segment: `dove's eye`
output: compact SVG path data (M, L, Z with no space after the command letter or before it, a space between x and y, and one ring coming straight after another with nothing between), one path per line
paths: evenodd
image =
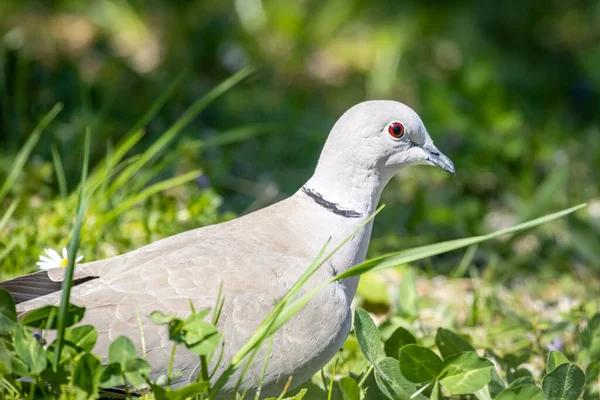
M399 139L404 135L405 131L404 125L402 123L398 122L394 122L389 125L388 130L389 134L395 139Z

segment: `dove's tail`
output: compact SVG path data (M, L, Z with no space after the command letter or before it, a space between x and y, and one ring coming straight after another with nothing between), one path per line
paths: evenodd
M39 297L60 291L61 289L62 282L58 281L54 281L49 278L47 271L39 271L37 272L22 276L6 281L0 282L0 287L6 290L10 293L17 304L38 298ZM95 277L84 277L84 278L74 280L73 284L75 285L83 283Z

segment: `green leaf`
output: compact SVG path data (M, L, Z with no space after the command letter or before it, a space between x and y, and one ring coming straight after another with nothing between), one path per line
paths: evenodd
M153 324L157 325L161 325L168 324L173 321L177 319L178 319L176 315L177 314L172 313L166 314L160 311L155 311L150 314L149 318Z
M600 313L597 313L590 319L586 328L582 331L581 336L581 346L589 350L590 358L594 361L600 361Z
M129 338L123 336L119 336L110 344L109 351L109 361L112 363L116 363L120 365L122 370L125 371L125 367L128 361L132 360L137 358L137 354L136 349L134 345Z
M112 388L118 386L123 386L125 383L122 373L121 367L119 363L109 363L104 369L101 376L100 383L100 388Z
M419 308L418 305L418 297L416 289L416 281L414 272L412 269L408 269L403 275L401 279L399 291L398 306L400 313L409 316L414 316L418 315Z
M89 353L82 355L76 365L73 375L73 384L81 389L88 394L88 397L90 397L98 392L102 373L102 367L100 361L93 355Z
M436 379L442 370L442 361L438 355L428 348L413 344L409 344L401 348L399 357L400 365L400 371L405 378L414 383L422 383Z
M0 376L2 375L9 374L13 372L11 360L12 356L11 352L3 341L0 341Z
M164 392L164 397L169 400L184 400L189 398L193 398L200 394L207 394L210 387L209 382L201 382L197 383L194 383L175 390L168 390Z
M468 351L475 352L475 350L470 343L466 341L463 337L447 329L439 328L436 334L435 341L436 345L444 359L459 353Z
M600 364L597 362L593 362L588 365L588 366L585 373L586 377L586 386L588 386L594 384L594 382L598 380L600 373Z
M76 358L77 355L83 352L90 352L93 348L96 342L98 334L94 327L89 325L76 326L78 327L69 328L65 330L65 340L59 363L62 363ZM55 347L53 342L48 349L48 353L53 355ZM51 360L54 356L49 356Z
M358 343L361 350L365 356L372 364L376 363L382 352L382 341L377 327L366 310L359 308L355 309L354 322L354 327Z
M551 373L554 369L560 365L564 364L569 363L569 360L559 351L551 351L548 357L547 364L547 373Z
M30 376L35 377L43 372L47 365L46 352L42 346L31 333L27 331L24 328L20 327L15 331L14 344L15 352L27 367Z
M302 400L307 392L307 389L301 389L300 392L293 396L282 398L275 398L273 397L269 398L264 399L266 400Z
M199 355L209 355L213 353L219 344L220 339L220 335L215 326L208 322L201 320L209 313L202 311L192 315L184 321L182 329L185 331L184 338L186 347L192 352Z
M481 389L491 381L491 371L494 367L492 362L484 358L479 357L476 352L463 352L450 357L444 361L443 369L440 374L440 383L453 394L466 394L473 393Z
M521 364L525 362L531 358L531 352L527 350L523 350L517 354L511 353L504 356L501 360L502 364L511 368L514 369L518 368Z
M545 400L542 391L537 387L533 385L524 385L514 388L507 388L500 392L493 400Z
M357 382L353 378L349 377L344 377L339 380L340 389L343 395L343 400L360 400L361 390Z
M146 360L139 358L133 358L135 359L130 359L126 361L124 369L124 373L133 372L138 372L144 376L148 376L152 369L150 365Z
M509 388L517 388L521 386L529 386L534 385L535 387L535 379L531 376L525 376L516 379L512 382L510 383Z
M58 324L59 307L49 305L27 312L21 320L21 324L24 325L39 329L56 329ZM81 321L85 313L85 307L79 307L73 304L69 304L67 311L65 322L65 327L71 326Z
M400 371L400 364L398 360L390 357L386 357L377 364L375 370L375 378L378 386L382 393L392 400L406 400L410 399L412 394L416 392L416 386L405 378ZM420 395L414 398L423 399L424 397Z
M90 352L93 348L96 343L98 335L97 331L93 326L89 325L81 325L73 328L66 329L65 334L65 340L69 342L70 345L74 346L81 351Z
M416 344L416 339L409 331L402 327L398 327L392 334L389 339L385 341L384 346L384 351L387 356L396 358L399 356L399 352L400 348L408 344Z
M439 383L440 382L436 381L431 393L430 400L440 400L441 398Z
M490 372L491 372L491 380L489 384L488 383L487 388L492 397L495 396L505 389L505 384L501 377L499 375L495 368L492 368Z
M7 334L12 331L17 324L17 317L15 304L13 299L9 292L1 288L0 289L0 334Z
M150 373L152 368L148 362L144 360L139 358L127 360L124 368L124 372L125 376L130 383L137 389L143 389L147 387L146 379Z
M551 372L545 376L542 382L542 389L546 400L577 400L585 385L585 374L578 366L569 363L567 364L562 364L557 367Z

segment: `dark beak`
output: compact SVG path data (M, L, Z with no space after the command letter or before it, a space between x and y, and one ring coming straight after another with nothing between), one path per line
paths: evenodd
M426 144L421 147L427 152L427 159L430 163L434 165L439 167L445 171L455 175L455 170L453 162L445 155L441 152L432 144Z

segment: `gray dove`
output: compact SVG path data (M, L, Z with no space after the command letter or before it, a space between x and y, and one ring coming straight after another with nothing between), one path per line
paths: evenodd
M140 334L136 311L145 316L156 310L173 313L183 317L190 314L190 300L196 309L214 307L221 283L225 301L219 325L225 339L224 356L220 364L211 366L221 372L262 321L311 263L328 240L330 250L362 225L376 209L382 190L399 169L416 164L434 165L450 173L455 171L452 161L436 148L419 116L409 106L393 101L367 101L351 107L333 126L321 154L313 176L291 197L265 208L228 222L192 230L166 238L125 254L76 266L71 302L87 308L82 323L96 326L99 336L93 352L106 357L110 342L120 335L127 335L141 349ZM351 304L359 279L355 277L328 285L275 334L261 393L266 396L278 395L291 376L293 388L300 385L321 369L340 349L350 331L352 321ZM20 277L1 284L15 295L20 314L39 307L60 302L59 283L64 275L64 267ZM312 287L365 260L372 229L372 219L312 277L306 287ZM147 318L142 318L147 359L153 368L152 376L156 377L167 372L171 347L165 327L154 326ZM199 357L178 345L173 366L183 372L171 387L178 387L195 381L199 372ZM255 391L259 383L264 361L259 354L244 377L240 390ZM239 375L234 375L223 389L223 395L231 395Z

